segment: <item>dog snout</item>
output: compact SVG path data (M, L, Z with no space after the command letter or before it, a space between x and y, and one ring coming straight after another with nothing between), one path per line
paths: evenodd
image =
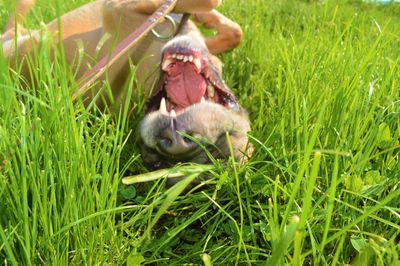
M190 133L176 130L174 127L167 127L161 131L157 139L157 145L159 149L163 154L174 157L183 157L188 156L198 149L198 145L193 141Z

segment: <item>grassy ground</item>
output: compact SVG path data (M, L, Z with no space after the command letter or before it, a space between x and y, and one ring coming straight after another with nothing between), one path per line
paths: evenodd
M245 166L238 167L231 163L226 166L216 165L211 186L205 191L179 196L180 185L167 190L162 181L127 187L120 185L123 176L144 171L136 143L135 128L142 114L142 104L137 104L129 116L126 109L114 115L104 114L71 103L72 75L60 57L51 63L44 47L33 59L33 74L39 82L34 89L23 91L17 72L7 72L7 62L0 56L0 262L6 265L58 264L86 265L123 264L181 265L185 263L213 265L282 265L341 265L350 263L356 265L400 265L400 145L400 34L400 7L368 5L354 0L309 1L225 0L220 9L240 23L245 33L244 43L233 52L224 56L226 79L250 113L252 124L251 141L255 147L255 154ZM53 3L42 0L29 17L26 25L35 26L79 5L82 1L57 1ZM13 1L0 2L0 26L4 24Z

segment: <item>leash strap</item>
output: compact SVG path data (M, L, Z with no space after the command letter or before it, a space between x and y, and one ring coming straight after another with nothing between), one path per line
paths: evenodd
M184 27L187 23L187 22L189 19L191 15L188 13L184 13L179 25L176 31L175 36L176 36L182 32Z
M78 98L84 95L92 84L114 63L122 56L126 53L156 26L160 22L164 19L166 15L172 11L176 4L178 0L166 0L143 24L118 44L113 51L110 56L103 57L97 64L80 79L79 78L78 84L83 83L79 88L72 96L72 101L74 101Z

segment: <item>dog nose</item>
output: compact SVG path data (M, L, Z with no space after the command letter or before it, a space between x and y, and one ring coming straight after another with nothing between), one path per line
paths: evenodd
M168 155L179 156L183 156L187 155L191 153L197 149L198 145L189 138L184 136L179 132L178 132L172 127L168 127L160 132L159 138L157 139L157 143L160 150ZM190 134L185 133L189 136Z

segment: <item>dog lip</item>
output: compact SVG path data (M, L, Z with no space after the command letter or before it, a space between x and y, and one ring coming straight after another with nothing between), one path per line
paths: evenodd
M188 153L176 154L171 154L163 150L163 148L158 145L156 145L155 149L157 153L164 157L167 161L172 162L190 161L197 156L202 152L202 149L199 147Z

